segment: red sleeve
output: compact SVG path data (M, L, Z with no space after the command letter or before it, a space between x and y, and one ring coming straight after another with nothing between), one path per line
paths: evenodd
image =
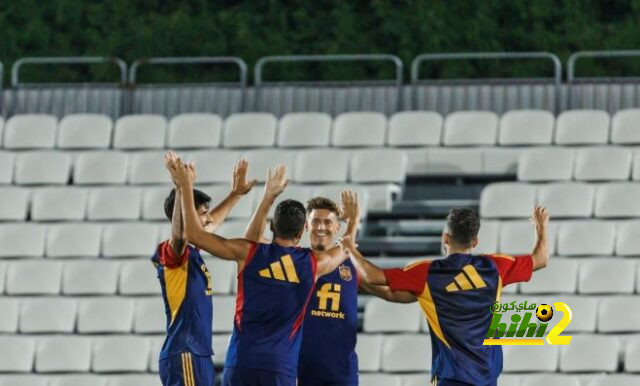
M431 262L425 262L423 261L410 265L403 269L397 268L384 270L384 274L387 280L389 288L393 291L408 291L418 296L423 293L427 280L428 270Z
M533 260L531 255L519 256L514 257L505 255L488 255L489 258L495 263L500 276L502 280L503 285L520 282L525 282L530 280L533 270Z
M162 242L158 247L159 263L164 266L168 268L176 268L183 265L187 261L189 254L189 247L185 245L185 250L182 256L176 257L172 247L169 240Z

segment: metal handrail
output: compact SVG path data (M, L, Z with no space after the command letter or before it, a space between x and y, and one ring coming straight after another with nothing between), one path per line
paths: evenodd
M24 83L20 82L20 69L26 64L90 64L103 63L114 64L119 68L120 74L119 84L126 84L127 78L127 68L126 64L122 59L115 57L27 57L17 60L13 65L11 71L11 83L13 87L23 87L29 85L36 85L39 83Z
M155 57L153 58L140 58L133 62L129 69L129 83L132 85L136 85L138 69L145 64L161 64L235 64L239 69L240 74L238 82L242 88L246 87L248 80L248 71L246 62L240 58L236 57Z
M640 50L619 50L615 51L582 51L574 53L569 57L567 64L567 80L569 84L573 83L575 80L580 79L575 76L575 68L577 60L581 58L613 58L636 57L640 57ZM608 79L613 77L590 77L589 79L607 78ZM627 78L625 77L615 77L618 78Z

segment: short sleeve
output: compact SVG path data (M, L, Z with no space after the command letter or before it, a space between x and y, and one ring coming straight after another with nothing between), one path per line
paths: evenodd
M489 255L488 257L495 263L500 276L502 280L503 285L520 282L525 282L530 280L533 270L533 260L531 255L518 256L498 255Z
M424 292L425 285L427 284L427 278L430 262L420 262L408 266L403 269L398 268L392 269L387 269L383 271L389 287L392 291L408 291L418 296Z
M158 254L158 263L168 268L176 268L183 265L187 261L189 254L189 246L187 245L185 246L185 250L182 256L177 257L171 246L170 241L166 240L158 246L157 256Z

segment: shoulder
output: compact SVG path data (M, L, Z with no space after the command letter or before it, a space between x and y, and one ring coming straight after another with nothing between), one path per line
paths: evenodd
M408 270L419 268L428 268L431 266L432 260L425 259L406 264L403 270L407 271Z

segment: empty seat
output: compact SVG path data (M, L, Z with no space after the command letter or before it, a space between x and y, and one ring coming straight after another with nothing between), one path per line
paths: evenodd
M232 296L213 296L213 310L214 314L213 321L213 333L226 332L231 332L233 329L236 306L236 298Z
M165 336L159 335L161 336L154 336L150 338L150 349L149 368L151 372L155 373L159 373L159 357L165 340ZM214 352L217 356L217 353L214 347Z
M12 187L0 187L0 202L7 203L12 203L9 205L2 205L0 208L0 221L23 221L26 219L27 215L29 200L29 192L26 188Z
M171 178L169 172L166 170L164 162L165 153L158 151L144 151L142 152L137 152L132 154L129 161L130 164L127 181L131 184L166 184L171 182Z
M35 352L35 338L29 337L4 335L0 337L0 347L3 347L0 351L0 372L32 372L33 361ZM16 383L4 383L8 386L12 386Z
M606 376L596 377L586 384L586 386L640 386L640 375L620 374L607 374Z
M48 151L35 151L31 152L20 153L16 157L16 164L14 182L17 184L29 185L40 184L66 184L69 180L71 161L71 157L68 153Z
M480 229L478 234L478 238L479 242L475 249L474 248L474 253L483 254L493 254L498 251L499 221L487 221L483 220L480 225Z
M113 125L111 118L105 115L95 114L70 114L60 120L58 129L57 144L57 148L70 149L105 148L109 148L111 141L111 136Z
M614 144L621 144L625 145L632 144L640 144L640 127L638 123L640 119L640 109L625 109L623 110L618 110L612 118L611 125L611 142Z
M401 381L401 386L422 386L429 383L431 379L431 374L423 373L419 373L417 374L413 374L403 375Z
M105 187L103 188L95 188L90 191L87 206L87 215L88 219L93 221L114 220L135 220L140 218L142 199L142 189L129 187Z
M540 385L551 386L581 386L580 379L576 376L569 375L563 374L545 374L535 375L527 375L522 379L522 383L517 386L536 386Z
M145 333L163 333L166 331L167 323L165 311L165 306L162 297L158 295L158 296L146 298L139 298L135 300L134 316L133 323L133 331L138 334Z
M387 120L384 114L375 112L347 112L338 115L334 120L331 141L332 146L345 147L370 146L384 146L385 139Z
M460 111L449 114L446 118L444 126L444 135L443 144L447 146L491 145L496 144L498 129L498 117L496 113L488 111Z
M0 386L49 386L47 377L35 375L27 374L22 375L0 375Z
M349 155L346 151L329 149L325 150L313 150L301 151L295 158L295 173L292 180L299 183L314 183L337 182L346 182L348 174Z
M389 120L389 130L387 140L388 146L439 146L441 139L443 122L444 120L440 113L429 111L402 111L394 114Z
M222 183L229 184L231 181L233 169L238 157L238 153L233 151L215 149L206 151L192 151L184 154L185 161L194 161L197 169L197 180L199 184L208 183ZM249 165L250 171L253 165Z
M317 112L288 113L281 117L278 126L278 138L277 142L279 147L324 147L329 145L332 119L329 114Z
M14 116L7 120L4 126L4 143L3 147L7 149L47 148L53 148L55 144L55 140L57 124L57 119L54 115L38 114L25 114Z
M22 300L20 306L20 320L19 329L21 333L74 333L77 305L75 299L63 298L32 298Z
M539 148L524 150L519 159L517 176L518 180L534 182L541 181L567 181L572 179L574 156L574 152L572 149L560 148Z
M376 371L380 370L383 335L358 334L357 340L356 351L358 358L359 371Z
M236 204L228 214L226 218L247 218L251 217L254 208L254 204L256 197L262 194L262 191L255 186L250 192L241 197ZM225 184L223 185L199 186L197 187L211 197L210 208L213 209L225 199L230 194L231 184Z
M421 335L391 335L385 336L383 343L382 352L381 369L386 372L425 371L431 362L431 351L428 337L423 334Z
M609 135L609 127L610 119L609 115L606 111L596 110L573 110L564 112L557 116L555 138L555 143L561 145L574 145L603 144L607 143Z
M593 335L581 335L572 337L569 345L560 346L560 370L563 372L593 372L600 371L615 372L618 366L619 341L614 337Z
M577 288L578 278L578 269L579 267L578 260L570 259L556 258L552 257L547 267L534 273L530 282L520 283L520 289L521 293L526 294L559 293L575 293Z
M507 112L501 116L499 124L499 144L503 146L524 145L547 145L551 144L555 119L551 112L542 110L513 110Z
M44 253L44 248L46 228L42 225L29 223L26 223L0 224L0 245L2 245L0 252L0 258L5 257L41 257Z
M640 331L640 298L625 296L623 297L608 297L600 300L598 310L598 331L607 333L616 332L635 332Z
M0 184L11 184L14 174L15 156L13 153L5 152L0 152Z
M125 153L113 151L97 151L81 153L77 155L74 162L73 179L74 184L80 185L89 184L93 185L98 184L124 184L127 176L128 158Z
M220 236L228 239L237 238L243 238L249 221L243 220L229 220L222 223L219 228L215 230L215 233Z
M521 221L503 221L500 226L499 243L498 251L503 254L516 255L523 255L531 253L535 244L536 237L535 233L535 229L533 225L530 221L523 220ZM557 223L551 222L548 228L548 243L549 253L552 255L555 251Z
M363 330L367 332L418 332L420 328L421 312L419 308L414 304L404 304L390 303L378 298L372 298L365 306Z
M504 374L504 373L499 376L498 381L498 386L521 386L520 382L522 380L520 375L514 374Z
M238 147L270 147L274 146L277 121L276 117L272 114L268 113L241 113L237 114L233 114L226 119L223 126L223 141L224 147L231 148Z
M53 261L45 261L41 260L19 261L12 262L7 266L5 294L14 295L33 295L58 294L60 291L61 275L62 268L61 263Z
M130 299L124 298L109 297L107 298L88 298L79 300L78 309L78 315L77 332L82 333L126 332L131 332L132 327L134 308L134 301Z
M471 149L445 148L433 147L431 148L406 149L408 164L407 170L408 174L421 175L477 175L483 173L483 154L475 148Z
M164 202L173 188L173 185L165 185L165 186L145 188L142 197L142 219L155 221L156 220L167 220L164 210Z
M306 205L306 201L314 197L319 196L328 198L338 204L341 204L341 194L344 189L351 189L357 194L361 210L361 218L366 219L369 200L369 189L372 186L366 185L342 184L321 184L313 187L309 193L307 199L302 203Z
M289 177L295 175L295 163L294 161L297 151L276 149L265 149L261 150L245 151L242 156L248 161L249 166L247 176L248 180L256 179L260 182L266 181L267 173L268 169L273 169L279 164L284 163L286 166L286 175ZM227 171L228 175L228 179L225 181L231 181L231 174L233 169L232 168Z
M406 176L406 168L407 162L405 154L401 150L385 149L378 149L374 150L360 150L353 153L350 160L349 169L349 178L351 182L364 183L387 182L404 183Z
M215 354L213 358L214 365L219 366L224 365L228 348L229 346L231 336L228 334L224 334L220 335L213 335L213 349Z
M634 293L635 271L636 266L635 262L626 259L606 258L594 258L585 260L580 263L578 286L578 292L585 294L614 293Z
M157 240L158 230L157 225L149 223L133 223L129 224L125 223L123 224L109 224L104 226L102 237L102 257L109 257L151 256L154 253L157 246Z
M156 277L157 275L156 270L150 260L146 259L137 260L122 262L119 277L118 292L123 295L148 295L152 294L156 295L160 293L161 289ZM215 276L215 271L211 271Z
M640 372L640 336L635 336L634 338L630 339L626 346L624 358L624 367L625 371L630 372Z
M481 148L481 152L483 159L482 173L488 175L517 175L518 161L522 152L522 148L493 147Z
M15 298L10 298L4 297L0 299L0 309L2 309L2 313L0 313L0 333L14 333L18 330L19 310L19 301ZM0 275L4 273L0 268Z
M590 220L588 221L572 221L561 224L558 231L557 242L557 253L560 255L572 256L579 255L612 255L614 249L615 231L615 227L614 223L601 221Z
M359 375L359 380L361 385L372 386L401 386L401 376L397 375L378 373L372 373L370 374L364 373Z
M334 201L339 202L338 198L342 190L350 189L358 193L361 203L362 208L366 208L366 211L363 211L363 215L368 211L391 211L393 206L394 201L399 200L402 190L399 185L392 183L381 183L377 184L332 184L320 185L313 188L312 192L314 196L323 196L331 198L334 197Z
M85 216L85 211L88 193L85 189L73 187L46 187L35 190L33 194L31 210L31 219L37 221L62 221L83 220Z
M534 185L519 183L494 183L485 187L482 191L480 199L480 213L483 218L527 218L531 216L535 204L536 190L536 186Z
M538 185L537 198L538 205L546 206L548 211L554 218L591 217L593 213L595 190L594 186L586 183L549 183L551 184Z
M222 119L217 114L199 113L191 113L187 114L182 114L175 116L169 121L168 132L168 148L199 148L218 147L220 143L222 123Z
M590 181L603 181L628 180L631 172L632 154L631 150L626 148L610 146L612 147L601 147L580 149L576 151L575 167L574 178L577 180Z
M80 337L55 336L38 339L35 358L35 371L39 373L56 372L87 372L90 370L92 342L90 338Z
M541 371L555 372L558 366L559 346L548 345L536 346L529 346L507 345L503 347L503 359L504 357L503 371L508 372Z
M232 293L232 283L237 271L237 264L232 261L227 261L215 258L208 258L204 261L212 275L213 281L213 288L214 294L228 294ZM206 257L206 254L202 255Z
M640 255L640 221L626 221L618 224L617 230L615 254L621 256L636 256Z
M626 217L640 217L640 201L636 198L640 197L640 184L624 183L608 183L598 187L595 202L595 213L596 217L613 217L617 218Z
M7 264L3 262L0 261L0 294L2 294L4 292L5 284L6 270Z
M46 256L54 258L79 257L96 257L100 255L100 248L102 227L100 224L82 223L66 223L64 224L52 224L47 228L46 251Z
M115 125L113 147L119 149L134 149L163 148L165 144L167 125L165 117L160 115L146 114L130 115L121 117L117 120Z
M144 337L128 336L117 336L113 337L102 337L94 339L91 371L99 373L104 372L139 372L146 371L147 367L147 360L149 356L149 343L148 339ZM123 386L128 385L140 385L140 383L119 383ZM157 374L155 377L157 383ZM110 383L112 386L116 383Z
M565 303L570 307L572 314L572 318L571 322L564 331L564 335L571 335L570 332L585 332L594 333L596 330L596 325L598 314L598 303L603 298L595 296L573 295L565 295L551 294L547 296L539 297L534 298L537 304L548 304L554 307L554 311L556 311L554 303L560 301ZM534 272L533 278L528 284L538 281L540 275L549 268ZM577 272L575 271L567 273L571 276L571 280L575 287ZM562 313L556 313L551 323L559 321L562 317ZM552 258L551 265L566 259ZM560 292L568 292L561 290Z
M72 375L52 376L46 378L50 381L46 386L106 386L107 378L95 375L76 374ZM89 362L91 357L88 357Z
M62 275L62 293L66 295L106 295L115 294L117 289L119 266L118 262L86 260L87 261L73 261L65 262Z

